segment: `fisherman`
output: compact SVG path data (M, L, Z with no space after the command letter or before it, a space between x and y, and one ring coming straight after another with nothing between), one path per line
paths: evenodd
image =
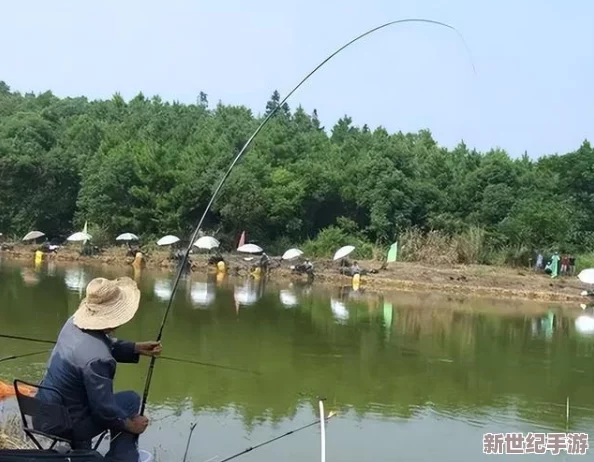
M64 436L73 441L73 449L90 449L92 439L106 430L111 430L110 448L105 460L123 462L137 462L139 458L136 435L143 434L150 420L139 414L141 403L140 395L133 391L113 392L113 382L116 370L116 363L138 363L139 355L158 356L162 349L160 342L144 342L136 343L112 338L110 334L133 318L139 306L140 292L135 282L127 277L112 280L96 277L87 286L86 296L75 313L63 326L49 360L41 386L52 387L59 391L63 398L48 389L40 389L37 396L40 400L51 403L59 403L66 407L72 420L73 434ZM60 436L58 429L46 427L51 423L39 419L32 423L36 429Z
M355 261L353 265L351 267L351 275L353 276L356 274L360 274L361 272L361 270L357 262Z

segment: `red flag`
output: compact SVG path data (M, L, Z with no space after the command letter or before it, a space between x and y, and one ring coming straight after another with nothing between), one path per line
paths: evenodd
M245 231L243 231L240 238L238 245L238 248L245 244L246 236Z

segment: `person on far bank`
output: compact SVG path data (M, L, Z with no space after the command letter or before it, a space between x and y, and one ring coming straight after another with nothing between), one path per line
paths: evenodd
M41 385L57 389L63 397L64 401L52 391L40 389L37 396L40 400L65 406L69 413L73 424L73 434L63 436L73 441L73 449L90 449L92 439L106 430L111 430L110 448L104 460L115 462L138 462L139 456L137 436L145 431L149 423L148 418L139 415L141 397L134 391L113 392L113 383L117 363L138 363L139 355L156 356L162 352L161 343L152 341L136 343L111 337L115 329L132 320L139 306L140 292L136 283L127 277L111 280L97 277L88 284L85 297L74 314L63 326L49 360ZM58 431L47 426L41 419L33 422L34 428L60 436Z

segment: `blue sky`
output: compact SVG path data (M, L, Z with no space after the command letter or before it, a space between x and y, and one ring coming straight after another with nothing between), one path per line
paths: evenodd
M454 146L463 138L467 145L482 150L500 146L516 157L526 150L531 157L577 149L585 137L594 142L594 2L583 0L414 1L384 0L255 0L167 1L105 0L92 2L22 0L3 3L0 19L0 75L14 90L41 92L49 89L59 96L85 96L105 99L119 91L127 100L141 91L148 97L158 93L163 99L193 102L200 91L207 92L211 103L243 104L260 113L274 88L284 95L327 54L363 31L387 21L409 17L421 17L449 23L460 31L471 51L477 73L473 73L468 54L458 36L450 30L425 24L396 25L364 39L333 59L289 100L291 108L300 104L310 113L315 107L327 128L347 113L356 125L383 126L390 131L415 131L427 127L442 146Z

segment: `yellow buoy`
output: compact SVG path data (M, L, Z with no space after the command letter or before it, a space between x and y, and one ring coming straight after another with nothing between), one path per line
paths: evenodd
M132 264L135 269L138 270L144 267L145 262L144 261L144 257L142 253L137 251L134 260Z
M225 262L221 260L217 264L217 270L220 272L225 272L226 267Z
M352 279L352 284L353 290L358 290L360 285L360 273L359 275L358 273L354 275Z
M42 262L43 258L43 253L41 250L37 250L35 253L35 264L38 265Z

